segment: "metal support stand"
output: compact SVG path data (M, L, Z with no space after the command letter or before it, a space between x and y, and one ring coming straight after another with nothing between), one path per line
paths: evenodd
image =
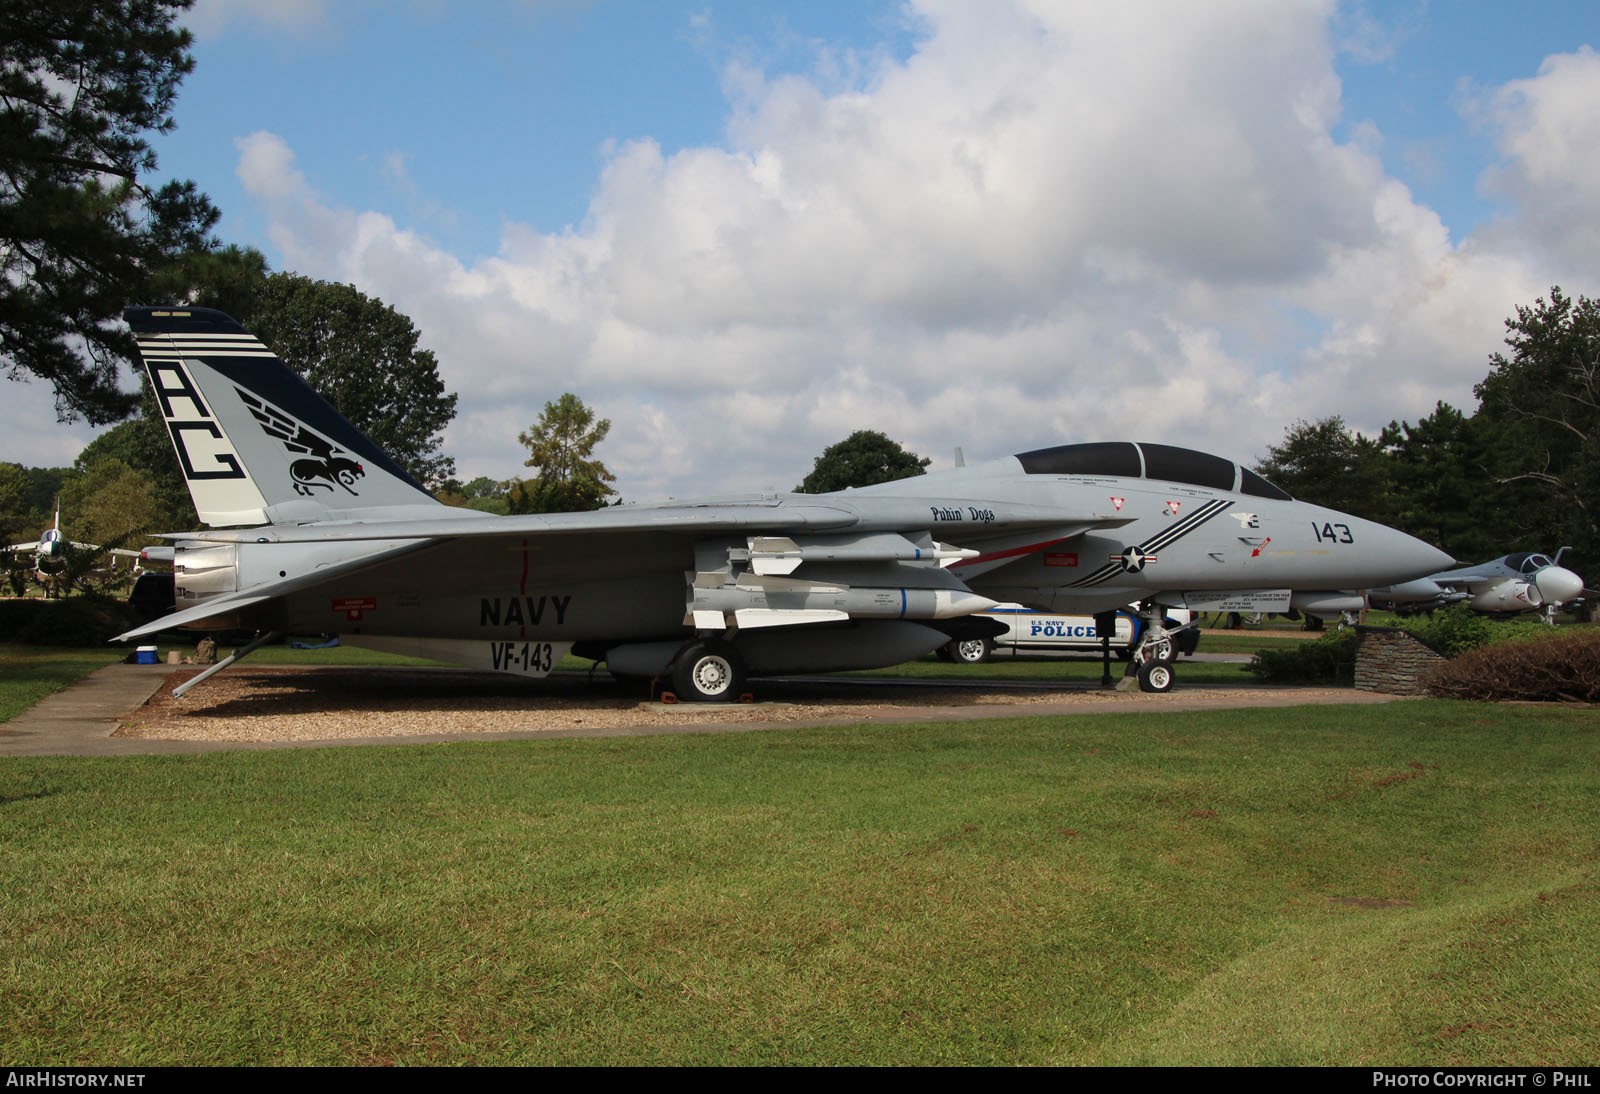
M1096 632L1100 639L1102 656L1102 674L1101 687L1112 688L1110 641L1115 629L1116 612L1104 612L1095 614Z
M283 637L283 632L272 631L261 634L245 646L219 661L191 679L173 689L172 693L174 697L180 697L190 689L246 656L262 646Z

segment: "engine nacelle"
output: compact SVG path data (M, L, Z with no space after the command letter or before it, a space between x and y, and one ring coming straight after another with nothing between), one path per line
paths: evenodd
M195 606L207 599L239 589L238 572L238 545L234 543L180 543L173 553L174 593L175 605L180 610Z
M1496 585L1473 598L1469 604L1474 610L1484 612L1517 612L1539 607L1544 602L1538 587L1528 581L1508 581Z

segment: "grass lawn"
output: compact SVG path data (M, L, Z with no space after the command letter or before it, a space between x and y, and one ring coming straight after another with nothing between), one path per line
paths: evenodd
M1592 710L1422 701L1388 705L782 730L748 734L319 749L156 757L0 759L0 1055L16 1064L840 1064L1594 1064L1600 1040L1600 717Z

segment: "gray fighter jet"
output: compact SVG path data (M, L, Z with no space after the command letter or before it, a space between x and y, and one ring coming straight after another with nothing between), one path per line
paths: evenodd
M103 549L99 545L67 540L61 528L61 512L59 498L56 505L53 527L44 530L37 541L9 545L3 549L10 554L32 554L36 581L48 588L59 580L72 561L70 556L75 552L85 555L108 554L112 556L111 568L115 570L115 558L129 558L134 572L141 570L142 552L119 548Z
M1482 564L1438 572L1409 582L1369 590L1367 598L1373 607L1391 608L1403 615L1465 602L1477 612L1500 615L1539 610L1549 620L1562 605L1586 595L1583 580L1574 572L1558 564L1565 547L1553 559L1543 554L1530 552L1515 553Z
M173 613L120 636L125 641L173 628L337 635L344 642L533 676L545 675L568 650L603 661L617 675L668 679L681 699L716 700L739 696L748 676L882 667L922 656L956 638L987 636L995 624L968 617L1003 600L1062 613L1095 613L1142 601L1149 623L1136 659L1141 687L1163 691L1172 685L1171 663L1147 652L1161 647L1163 605L1211 610L1220 602L1274 611L1296 591L1390 585L1440 568L1447 555L1393 529L1301 502L1231 460L1166 445L1113 442L1055 447L873 487L821 495L767 494L623 506L593 512L499 517L442 505L304 384L260 342L219 311L172 307L126 311L200 517L211 530L173 535Z

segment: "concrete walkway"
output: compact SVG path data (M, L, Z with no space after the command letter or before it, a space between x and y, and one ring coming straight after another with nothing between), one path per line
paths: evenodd
M0 725L0 755L113 755L203 751L185 743L116 738L111 735L126 717L151 697L169 675L183 666L155 665L129 665L117 663L97 669L78 684L45 698L32 709Z
M193 753L370 744L414 744L469 740L477 741L572 736L634 736L663 734L739 732L859 723L863 718L833 716L821 705L814 721L695 722L692 705L673 708L683 717L668 724L574 729L367 737L330 740L236 742L172 740L112 736L116 729L154 694L169 674L190 666L112 664L90 674L82 683L46 698L30 711L0 725L0 755L65 755L98 756ZM1346 689L1261 687L1249 688L1192 685L1164 695L1119 695L1118 701L1101 706L1075 702L996 703L970 706L916 705L898 710L886 709L867 719L875 723L945 721L1057 715L1085 716L1155 711L1172 712L1228 708L1300 706L1310 704L1372 704L1394 701L1400 697ZM904 681L908 685L939 686L929 681Z

